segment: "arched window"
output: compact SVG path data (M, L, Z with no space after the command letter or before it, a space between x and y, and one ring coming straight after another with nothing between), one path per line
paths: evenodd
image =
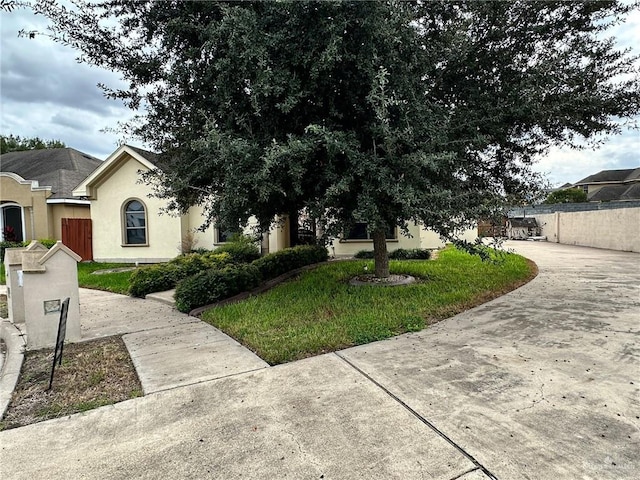
M124 204L124 245L147 245L147 232L146 209L142 202L138 200L130 200Z
M7 203L0 205L0 241L20 242L24 240L24 220L23 209L20 205L13 203Z

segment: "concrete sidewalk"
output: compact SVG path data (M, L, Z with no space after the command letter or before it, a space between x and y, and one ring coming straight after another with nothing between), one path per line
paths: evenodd
M640 468L640 341L640 255L544 243L521 242L511 245L538 263L541 274L521 289L420 332L276 367L255 370L206 381L174 378L144 397L79 414L0 433L0 468L3 478L260 478L329 479L360 478L504 479L635 479ZM131 300L103 304L103 325L82 325L87 335L118 333L118 320L130 325L135 318L138 329L121 332L131 336L126 345L136 345L141 363L152 356L153 347L145 334L185 331L185 338L201 338L194 320L164 309L137 317ZM157 350L174 344L155 336ZM182 346L172 364L190 353Z
M269 365L230 337L206 323L181 313L164 303L80 288L81 327L82 339L86 340L113 335L122 335L139 377L145 394L265 368Z

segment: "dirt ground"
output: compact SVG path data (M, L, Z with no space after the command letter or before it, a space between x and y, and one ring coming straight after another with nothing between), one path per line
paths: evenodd
M45 349L26 353L19 380L8 408L0 423L0 430L13 428L92 409L101 406L115 403L142 395L142 388L126 347L120 335L87 342L64 345L62 366L56 365L52 389L48 391L53 359L53 349Z

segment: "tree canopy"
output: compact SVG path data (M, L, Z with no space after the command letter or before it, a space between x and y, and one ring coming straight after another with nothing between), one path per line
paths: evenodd
M505 199L530 193L538 182L530 166L552 145L576 145L575 139L619 132L618 118L633 118L640 109L637 59L620 50L604 33L634 8L615 1L556 2L358 2L286 2L78 1L74 11L47 0L36 3L35 10L53 20L51 36L81 51L80 59L121 73L130 88L105 92L142 111L132 132L161 153L157 194L168 199L170 208L183 212L193 204L205 205L206 221L243 222L253 214L265 230L277 214L294 212L305 206L314 218L323 219L325 232L336 236L355 222L366 222L373 235L377 275L388 275L385 234L391 226L421 222L447 238L497 209Z
M549 194L543 203L546 204L571 203L579 203L587 201L587 193L580 188L569 188L555 191Z
M9 134L8 136L0 135L0 152L2 154L15 151L21 151L38 149L57 148L65 148L66 146L64 143L58 140L43 140L38 137L29 138L27 137L14 136L13 134Z

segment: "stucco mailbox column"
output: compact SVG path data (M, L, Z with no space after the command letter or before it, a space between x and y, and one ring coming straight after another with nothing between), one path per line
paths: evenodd
M24 323L25 319L24 308L23 281L22 262L22 252L27 251L40 251L42 256L48 249L40 243L34 240L25 248L10 248L5 250L5 260L4 258L7 292L8 314L9 320L13 323Z
M24 310L27 339L27 350L55 347L61 305L66 297L70 298L67 321L66 339L71 342L79 341L81 337L80 328L79 295L77 273L77 263L82 258L59 241L47 252L28 250L22 251L22 259Z

